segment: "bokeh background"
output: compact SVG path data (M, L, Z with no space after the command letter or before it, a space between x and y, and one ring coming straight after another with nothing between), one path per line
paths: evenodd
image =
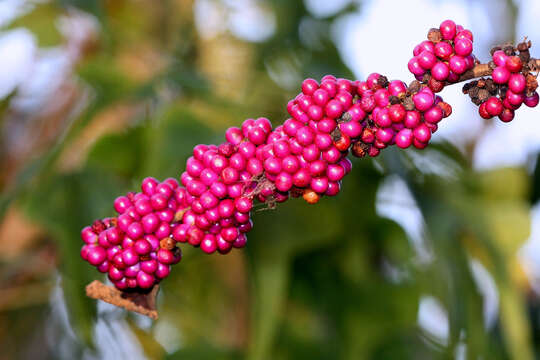
M266 116L276 125L286 119L285 103L298 93L302 78L326 75L362 79L375 70L393 79L412 80L406 65L414 46L424 38L429 28L449 17L474 31L476 55L486 62L491 45L528 36L533 42L532 54L540 57L539 0L410 1L298 0L114 0L1 0L0 5L0 353L2 359L540 359L540 117L533 109L520 109L512 125L482 120L457 85L444 90L444 99L452 104L455 113L441 124L433 145L424 151L387 149L378 158L356 160L340 195L310 207L300 200L280 204L277 210L256 213L247 249L209 257L196 249L184 248L184 259L162 285L158 301L160 317L157 322L84 297L84 285L102 275L79 258L80 228L98 218L112 215L114 196L137 189L144 176L178 177L195 143L221 143L225 129L249 117Z

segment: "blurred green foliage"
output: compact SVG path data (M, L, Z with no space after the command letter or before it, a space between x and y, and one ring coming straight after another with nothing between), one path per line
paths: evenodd
M412 151L387 150L379 159L356 161L340 195L310 207L300 200L280 204L277 210L256 212L247 250L226 256L206 256L196 249L184 248L184 260L163 283L159 302L160 320L148 325L136 315L109 310L96 313L96 302L85 297L84 286L93 279L103 277L79 258L79 229L96 219L112 214L112 201L116 195L135 190L143 177L178 177L194 144L222 142L224 129L252 116L268 116L276 125L285 119L285 104L299 89L283 89L271 79L267 68L278 61L290 64L301 77L316 77L329 73L344 77L351 77L327 31L333 18L355 9L347 8L332 17L316 20L300 2L277 0L265 3L274 13L278 24L274 36L256 45L222 34L242 53L251 56L250 67L224 69L246 82L230 85L241 97L229 96L214 85L222 79L204 70L205 48L225 45L202 39L195 32L190 1L141 2L124 0L112 2L64 0L40 5L10 26L31 28L44 47L61 42L53 23L72 6L95 15L101 27L99 47L81 61L75 74L92 96L56 143L21 170L13 184L2 191L2 211L13 205L22 208L27 216L46 230L47 241L55 245L58 255L58 273L46 274L49 280L58 275L74 336L61 343L42 339L46 331L52 339L70 332L61 326L48 327L59 299L53 296L51 303L0 312L0 318L9 333L0 342L3 353L0 358L28 358L28 339L41 349L40 358L80 358L84 354L101 356L97 322L127 324L148 358L185 359L440 359L453 358L459 346L465 344L466 359L532 359L540 344L537 319L530 316L528 310L538 312L538 304L528 303L515 253L528 236L530 207L538 198L538 168L531 179L524 169L505 169L482 173L472 170L470 160L449 144L436 145L421 155L451 162L457 172L447 177L427 172L416 164ZM425 222L425 241L433 260L420 262L410 238L398 224L376 214L376 193L389 174L399 176L411 191ZM120 130L103 134L93 143L79 166L65 170L59 164L99 115L120 104L131 109ZM475 258L491 273L499 291L500 313L494 325L486 328L482 310L483 300L468 263ZM423 295L434 296L448 312L449 331L447 344L436 339L418 326L418 306ZM127 54L147 49L166 59L143 80L120 61ZM166 322L174 346L167 350L157 328ZM316 46L300 39L299 23L310 27ZM12 270L13 264L3 263L0 271Z

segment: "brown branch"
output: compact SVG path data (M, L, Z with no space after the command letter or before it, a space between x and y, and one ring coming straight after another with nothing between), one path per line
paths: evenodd
M461 82L485 76L488 76L492 74L492 70L488 64L477 64L474 68L464 73L457 82ZM531 64L534 64L535 68L530 70L535 71L540 70L540 59L531 59L534 60Z
M156 308L156 299L159 289L159 285L155 285L148 293L132 292L125 292L104 284L97 280L95 280L86 286L86 295L92 298L104 301L116 306L122 307L129 311L133 311L149 317L155 320L159 317Z

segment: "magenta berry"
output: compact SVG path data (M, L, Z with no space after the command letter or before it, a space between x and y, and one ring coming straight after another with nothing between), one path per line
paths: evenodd
M433 67L431 70L432 77L439 81L443 81L447 79L449 75L450 71L449 66L442 62L437 62Z
M451 60L450 59L453 53L453 48L448 42L442 41L435 45L434 52L437 57L445 61Z
M436 63L437 59L434 53L431 51L423 50L417 58L419 64L423 69L428 70L432 68Z
M409 147L412 143L413 139L413 131L409 129L401 129L396 135L395 141L397 146L401 148L405 148Z
M449 67L452 72L459 75L463 74L467 69L468 69L466 61L464 57L457 55L455 55L450 58L449 63Z
M132 206L132 204L130 200L125 196L121 196L117 198L116 198L114 202L114 207L118 214L121 214L125 212L128 208Z
M462 38L455 41L454 46L454 50L458 56L459 55L465 57L469 56L472 53L473 49L473 45L472 41L466 38Z
M149 196L153 195L156 187L159 183L156 179L151 177L148 177L143 180L141 187L143 193Z
M498 84L503 84L507 83L510 77L510 71L507 70L506 67L498 66L493 70L492 75L493 81Z
M247 197L242 197L237 199L236 199L234 204L236 209L241 212L245 213L249 212L252 208L253 204L251 199Z
M526 86L526 80L524 75L520 74L511 74L508 80L508 87L512 92L517 93L521 93L525 90Z
M496 66L500 67L504 67L506 65L506 61L508 57L502 50L498 50L493 53L492 58Z
M422 67L418 58L419 57L412 57L408 63L408 68L410 72L414 75L423 75L425 72L425 68Z
M510 109L506 108L505 107L499 116L499 119L504 122L509 122L513 120L514 116L514 111Z
M539 94L536 92L534 92L533 95L529 96L524 98L524 102L526 106L531 107L535 107L538 105L539 101Z
M421 124L415 128L413 132L414 138L423 143L427 143L429 141L431 137L431 133L428 127L424 124Z
M451 20L446 20L441 23L441 24L439 28L443 37L443 39L447 40L451 40L455 37L456 33L456 24Z
M86 256L88 262L93 265L97 266L101 264L105 261L107 256L106 252L102 247L98 246L92 246L88 248Z
M356 137L360 136L361 133L363 129L359 122L353 121L348 121L350 122L343 123L340 125L340 129L342 133L352 138L356 138ZM325 148L328 148L329 144L328 146Z
M430 123L435 124L442 120L443 116L443 112L441 108L439 106L435 105L430 108L424 113L424 118L427 123Z
M501 101L496 97L490 97L486 102L485 111L491 116L498 116L502 113L503 109L503 105Z
M522 70L523 64L523 63L520 57L516 56L509 56L506 60L505 65L504 65L506 69L512 73L517 73Z
M427 110L433 106L433 97L428 94L429 93L423 92L419 92L413 96L413 101L415 106L419 111L423 112Z
M200 244L201 248L205 253L210 254L216 251L217 247L215 236L210 234L208 234L204 236L204 238Z

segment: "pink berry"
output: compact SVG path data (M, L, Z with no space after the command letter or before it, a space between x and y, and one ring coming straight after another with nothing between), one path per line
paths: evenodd
M167 277L170 273L170 267L169 265L158 262L157 268L155 272L156 277L162 279Z
M107 256L106 250L99 246L91 246L87 248L86 260L92 265L97 266L101 264L106 260Z
M218 252L223 255L229 253L232 248L232 243L226 240L220 235L218 234L216 237L216 243Z
M499 66L493 70L492 75L493 81L498 84L503 84L507 83L510 77L510 73L505 67Z
M389 128L379 128L377 132L376 133L376 139L384 143L389 143L392 141L394 134L393 130L392 130Z
M341 159L342 155L340 151L334 146L333 146L323 152L322 155L323 160L327 161L329 163L336 163Z
M433 101L434 101L433 97L428 94L428 93L424 92L420 91L422 92L419 92L413 96L413 101L415 106L419 111L423 112L427 110L433 106Z
M418 62L421 67L426 70L430 70L436 63L437 59L433 52L425 50L424 50L417 56Z
M118 214L121 214L125 212L132 204L130 200L126 197L125 196L121 196L117 198L116 198L114 202L114 207Z
M456 55L455 55L450 58L449 63L449 67L451 71L459 75L463 74L467 69L467 64L465 60L462 56Z
M138 255L135 250L131 247L126 249L122 252L122 258L123 262L126 266L130 266L134 265L138 263L139 259Z
M505 66L508 56L501 50L498 50L493 53L492 58L496 66L503 67Z
M404 124L407 128L412 129L416 128L420 123L421 121L421 116L419 112L415 110L411 110L413 111L407 111L404 121Z
M319 86L316 80L309 78L307 79L305 79L302 84L302 92L307 95L311 95L317 90Z
M223 228L220 233L221 237L225 240L229 242L233 242L238 236L239 234L239 230L235 227L229 227L227 228Z
M351 115L351 120L356 121L361 121L365 119L366 115L366 114L362 109L359 104L354 104L354 105L350 107L348 111L349 115Z
M140 269L146 273L148 274L152 274L156 271L158 266L158 262L156 260L152 259L151 260L141 261L140 265Z
M406 92L406 86L402 81L398 80L394 80L390 82L388 88L392 96L398 96L401 94Z
M448 78L450 70L448 66L445 63L441 62L437 62L433 67L431 70L432 77L439 81L444 81Z
M444 60L448 61L452 55L453 54L453 50L452 46L448 43L444 41L440 41L442 42L436 43L434 51L436 56L441 59Z
M467 39L471 41L474 41L474 38L472 33L470 30L462 29L462 27L458 26L457 25L456 31L457 29L457 34L454 39L454 41L456 41L462 39Z
M314 103L319 106L324 107L328 102L330 98L328 92L323 89L316 89L312 96Z
M141 288L146 289L150 288L154 285L155 281L155 277L151 275L144 272L145 271L140 271L137 275L136 277L137 281L137 285Z
M424 118L426 122L430 123L435 124L442 120L443 116L443 112L441 108L439 106L435 105L434 105L424 113Z
M455 37L456 33L456 24L451 20L446 20L441 23L439 29L444 40L451 40Z
M235 206L237 210L243 213L246 213L250 211L253 205L252 201L250 198L246 197L240 197L242 198L237 198L235 201Z
M431 133L428 127L424 124L421 124L415 128L413 132L414 138L423 143L427 143L429 141L431 137Z
M403 121L405 119L406 115L406 111L405 107L401 104L394 104L390 106L388 110L390 118L391 119L393 123L399 123Z
M514 110L509 109L505 108L499 116L499 119L504 122L509 122L513 120L514 116Z
M521 71L523 64L523 63L520 57L516 56L512 56L508 57L505 64L505 68L509 70L512 73L517 73Z
M350 122L341 123L340 125L340 129L342 133L352 138L356 138L356 137L360 136L361 133L363 129L359 122L353 121L348 121Z
M311 180L311 176L308 170L306 169L299 169L293 176L293 184L298 187L305 187L310 184Z
M312 178L310 185L313 190L314 191L320 194L324 193L327 191L328 187L328 179L325 177L318 177L316 178Z
M326 175L330 181L336 182L341 180L345 175L345 171L343 167L343 166L336 164L329 164L326 170Z
M317 146L315 144L311 144L311 145L305 147L302 152L302 155L305 161L310 162L315 160L319 158L321 154L321 152Z
M414 57L410 59L408 63L408 68L410 72L414 75L423 75L425 72L425 68L423 68L420 64L418 57Z
M329 135L325 133L317 133L315 137L315 145L321 150L325 150L329 148L333 143L332 137Z
M234 242L232 243L233 247L238 248L242 248L246 246L247 242L247 236L244 234L240 234Z
M309 127L305 126L298 130L296 134L296 138L301 145L306 146L312 143L314 139L314 133Z
M392 121L389 110L387 108L383 108L376 113L375 119L375 123L381 127L386 127L391 126L392 122Z
M155 191L155 189L159 183L156 179L151 177L146 177L142 182L141 188L144 194L151 196Z
M293 182L292 177L289 173L285 172L281 172L276 176L275 185L278 190L281 191L285 192L290 190L293 185Z
M335 81L336 80L322 80L321 85L320 83L320 88L326 91L330 97L334 97L336 95L337 91L337 87Z
M81 237L83 241L87 244L94 244L97 240L97 236L94 232L90 226L86 226L81 232Z
M226 130L225 135L226 140L230 143L234 145L237 145L241 143L244 138L244 136L241 129L237 127L231 127Z
M468 56L472 53L473 49L473 44L471 40L464 38L465 39L460 39L454 42L454 49L456 53L457 54L461 56L466 57Z
M205 253L210 254L216 251L217 247L215 236L210 234L206 234L200 244L201 250L203 250Z
M331 100L326 104L325 109L325 113L327 117L334 118L334 119L340 117L343 111L343 107L340 101L336 100Z
M143 236L144 232L144 229L140 222L132 222L128 227L127 232L126 232L129 237L133 239L137 239Z
M523 102L525 97L524 96L522 93L515 93L510 90L509 89L506 93L506 98L510 104L511 104L514 106L520 106Z
M484 103L486 104L485 109L490 116L498 116L502 113L503 109L503 105L500 99L496 97L491 97Z
M413 139L413 131L410 129L405 128L407 129L403 129L398 132L395 138L396 145L401 148L405 148L409 147L412 143Z
M162 248L158 250L157 255L157 261L163 264L171 264L174 260L174 256L172 252L171 251L164 248Z
M525 76L519 73L517 74L511 74L508 81L508 87L512 92L517 93L521 93L525 90L526 86L526 81Z

